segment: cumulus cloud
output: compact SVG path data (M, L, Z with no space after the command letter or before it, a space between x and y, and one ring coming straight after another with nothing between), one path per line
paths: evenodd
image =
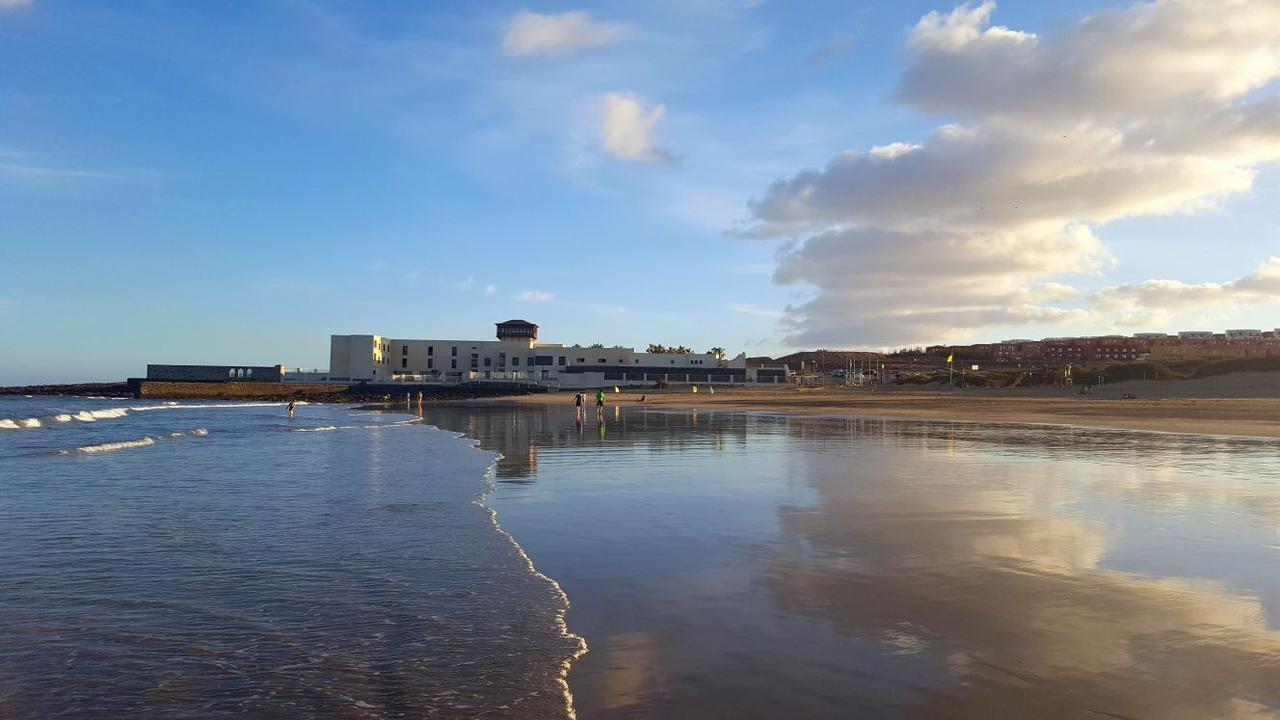
M541 14L525 10L517 14L508 25L502 40L502 48L507 55L515 57L542 55L564 55L612 44L627 34L627 27L622 24L592 20L586 12L572 11L559 14Z
M544 303L553 301L555 296L551 293L535 289L533 290L524 290L514 295L512 299L518 302L526 303L531 302L539 302Z
M1155 279L1138 283L1108 287L1094 294L1092 298L1099 308L1116 317L1121 324L1138 325L1166 319L1172 313L1183 310L1200 309L1224 305L1237 305L1280 300L1280 257L1271 257L1252 273L1231 281L1190 284L1175 280Z
M655 146L652 136L655 128L665 115L665 106L660 104L647 108L642 100L630 94L610 93L603 98L600 126L602 148L609 154L623 161L671 164L676 162L675 156L665 149Z
M1060 276L1103 271L1113 263L1109 252L1092 228L1120 218L1197 211L1251 188L1258 165L1280 159L1280 100L1257 91L1280 77L1280 5L1271 0L1157 0L1093 15L1054 37L1043 37L992 24L994 1L926 14L908 34L908 62L897 91L899 100L924 112L950 118L920 142L890 142L863 152L843 152L821 167L778 180L749 205L753 221L746 235L805 237L782 251L775 280L815 287L814 299L789 309L784 322L792 344L889 344L957 339L986 327L1090 320L1098 310L1111 312L1126 296L1135 308L1155 295L1117 289L1090 297L1097 307L1084 306ZM1258 294L1235 293L1241 301Z

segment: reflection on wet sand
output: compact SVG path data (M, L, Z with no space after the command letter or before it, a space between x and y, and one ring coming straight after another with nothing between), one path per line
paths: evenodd
M875 476L852 470L840 458L821 454L797 454L797 471L820 493L821 501L812 507L779 509L779 524L795 540L761 569L766 583L790 611L821 615L843 634L880 640L890 652L920 653L944 670L947 681L922 689L907 714L934 717L1077 717L1234 718L1271 716L1280 701L1280 634L1268 627L1261 603L1254 597L1232 594L1218 582L1152 578L1097 568L1108 542L1103 522L1043 516L1040 509L1060 507L1062 498L1037 496L1035 489L1018 492L1001 473L915 457L908 467L872 457L863 460L877 469ZM1071 485L1071 469L1046 466L1035 484L1051 495Z
M1280 634L1275 629L1280 593L1275 577L1280 501L1276 443L1057 428L623 410L601 435L591 420L582 434L559 409L454 408L427 420L467 432L505 455L498 477L535 482L499 492L498 509L543 570L560 580L574 603L568 621L593 647L569 676L582 717L661 717L1228 718L1280 717Z

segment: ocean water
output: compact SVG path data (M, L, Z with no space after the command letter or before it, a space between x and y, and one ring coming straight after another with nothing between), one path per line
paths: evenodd
M429 406L422 417L307 405L290 421L281 406L0 397L0 717L267 717L758 718L1280 718L1280 442L1048 427L665 411L627 403L578 424L571 407L482 403Z
M558 580L572 601L566 620L592 647L568 676L580 718L1158 718L1165 720L1280 718L1280 442L1018 425L995 425L648 410L631 403L577 425L569 408L519 409L479 405L431 409L427 421L476 437L484 447L501 453L491 505L544 572Z
M563 631L564 597L554 583L538 573L481 501L490 486L494 455L410 417L304 404L292 421L280 404L176 403L60 398L0 398L0 718L327 717L565 717L569 711L562 675L582 642Z

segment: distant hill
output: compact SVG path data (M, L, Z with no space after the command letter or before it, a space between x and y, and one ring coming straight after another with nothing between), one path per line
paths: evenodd
M879 353L859 351L846 351L815 350L811 351L801 351L777 358L761 357L748 358L748 367L756 367L764 365L786 365L793 370L799 370L802 362L806 369L814 368L828 371L847 367L850 362L874 361L883 363L885 356Z

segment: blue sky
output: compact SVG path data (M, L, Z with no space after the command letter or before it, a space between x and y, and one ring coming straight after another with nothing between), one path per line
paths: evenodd
M904 73L931 70L919 23L933 11L952 32L1003 26L1045 38L1069 38L1087 14L1129 4L1002 2L983 17L951 16L958 2L739 2L706 0L619 4L271 1L256 3L6 1L0 3L0 333L0 384L118 378L142 373L146 362L327 364L328 334L373 332L398 337L489 337L493 322L519 316L540 323L546 340L635 345L657 342L774 355L798 346L858 347L1111 331L1122 305L1133 329L1280 325L1276 302L1267 291L1145 315L1135 310L1154 279L1183 282L1202 295L1251 273L1280 250L1280 180L1270 151L1232 154L1226 162L1252 173L1249 187L1191 192L1195 206L1053 215L1087 224L1110 256L1106 262L1013 272L1018 287L1071 286L1073 294L1045 300L968 299L925 274L905 280L936 304L956 303L983 320L940 327L906 319L887 332L882 317L919 318L918 303L901 305L860 268L888 262L879 256L820 255L814 238L833 229L888 224L862 210L787 217L783 232L760 199L796 206L770 187L840 156L898 142L923 145L941 125L994 123L982 109L934 110L901 92ZM773 273L788 261L862 262L836 278L798 270L794 282ZM1222 102L1266 102L1275 92L1266 67L1245 93ZM975 309L1014 303L1035 309L1010 315ZM910 185L896 173L867 182ZM1131 111L1150 123L1158 104Z

